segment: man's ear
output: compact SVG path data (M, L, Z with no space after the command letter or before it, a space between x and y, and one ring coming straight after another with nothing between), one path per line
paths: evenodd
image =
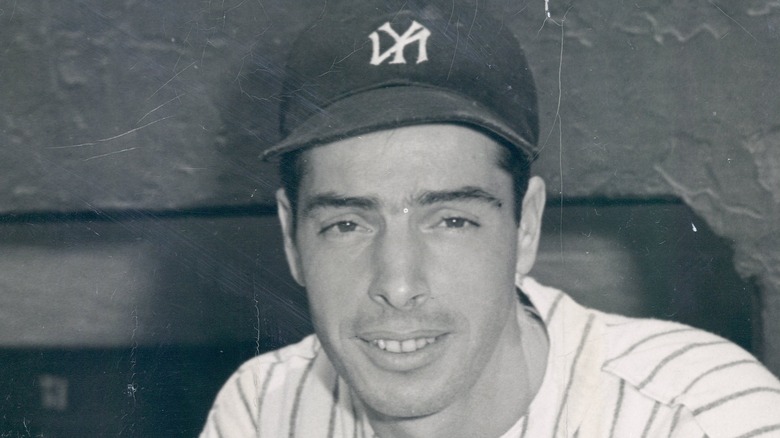
M535 176L530 179L528 189L523 199L520 223L519 225L517 246L518 254L516 273L521 277L526 275L531 269L535 262L541 231L542 218L546 200L545 182L539 177Z
M289 268L292 276L299 285L305 286L302 270L302 266L300 256L295 239L295 220L289 200L284 189L281 188L276 191L277 211L282 230L284 242L284 248Z

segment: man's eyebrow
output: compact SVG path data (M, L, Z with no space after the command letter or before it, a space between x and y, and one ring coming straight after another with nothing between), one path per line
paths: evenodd
M341 195L334 193L322 193L314 196L307 200L302 211L303 215L308 215L317 209L328 208L355 208L363 210L378 209L378 203L374 198L366 197L353 197Z
M477 201L492 204L495 208L500 208L504 205L499 199L482 188L471 186L466 186L453 190L431 191L425 192L417 198L417 203L421 205L429 205L446 202L457 201Z

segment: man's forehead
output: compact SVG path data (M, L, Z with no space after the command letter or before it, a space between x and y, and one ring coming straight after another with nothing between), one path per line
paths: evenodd
M302 161L310 168L337 165L344 168L356 167L358 170L369 165L380 167L384 165L390 167L394 165L403 168L430 168L437 169L472 165L483 161L494 162L499 153L505 146L485 132L466 125L443 123L424 124L372 131L361 135L352 136L309 148L302 152ZM398 161L393 158L403 158Z

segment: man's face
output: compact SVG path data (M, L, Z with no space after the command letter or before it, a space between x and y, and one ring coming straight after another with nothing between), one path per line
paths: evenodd
M453 125L423 125L378 132L317 147L304 154L306 172L300 185L297 222L294 228L283 191L279 195L289 263L296 280L307 288L315 329L332 363L366 405L380 414L391 417L415 417L433 414L465 399L496 371L496 346L507 341L507 327L516 323L514 281L518 259L518 229L513 214L512 177L497 166L498 143L470 128ZM520 251L521 259L535 256Z

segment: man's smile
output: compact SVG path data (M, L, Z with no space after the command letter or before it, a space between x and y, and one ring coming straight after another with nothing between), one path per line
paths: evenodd
M435 342L437 338L435 337L429 337L425 338L407 339L401 341L390 339L387 340L383 339L379 339L371 342L371 344L382 350L394 353L410 353L422 349Z
M367 335L358 336L358 345L374 366L387 371L396 372L406 372L421 368L431 364L446 352L446 346L450 333L438 330L426 330L402 334L398 333L378 332Z

